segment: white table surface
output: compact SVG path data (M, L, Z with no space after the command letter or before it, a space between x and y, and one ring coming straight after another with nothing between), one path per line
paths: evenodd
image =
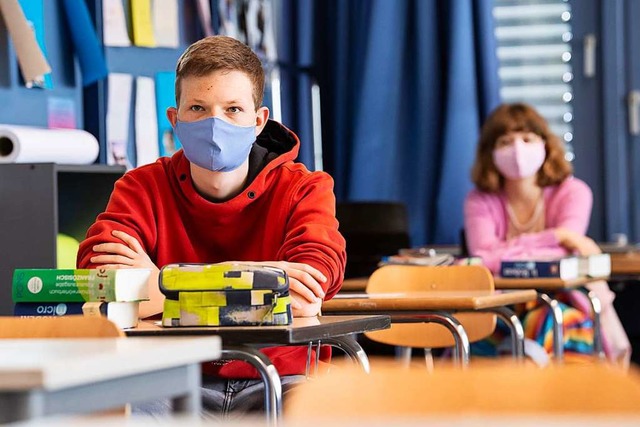
M167 368L218 359L221 352L221 343L218 336L202 337L123 338L71 339L0 339L0 391L12 391L34 389L55 390L142 373L156 371Z

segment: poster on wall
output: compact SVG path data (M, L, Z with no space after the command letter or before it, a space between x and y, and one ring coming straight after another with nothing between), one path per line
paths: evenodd
M240 27L240 22L241 22L239 14L242 7L241 2L233 0L218 0L219 33L221 35L225 35L239 40L245 43L245 35Z
M263 62L272 63L277 60L275 37L273 26L272 13L272 3L268 0L245 0L246 11L245 15L246 21L246 25L247 43L258 55Z

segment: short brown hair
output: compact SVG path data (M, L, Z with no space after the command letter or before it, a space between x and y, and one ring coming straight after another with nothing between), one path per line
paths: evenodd
M262 105L264 90L264 71L259 58L247 45L233 38L225 36L211 36L202 39L192 44L185 50L177 61L175 87L176 101L179 105L182 79L189 76L205 76L217 70L239 71L244 72L249 78L253 85L253 98L256 110Z
M561 140L550 130L547 122L532 106L522 103L503 104L494 110L483 125L477 149L475 162L472 169L472 180L478 189L487 192L496 192L504 186L504 179L493 162L493 152L498 138L510 132L533 132L542 138L545 142L546 156L544 163L537 173L537 182L541 187L557 184L561 182L572 173L572 166L565 158L565 152Z

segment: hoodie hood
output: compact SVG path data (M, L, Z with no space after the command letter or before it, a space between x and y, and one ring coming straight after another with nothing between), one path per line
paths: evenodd
M285 155L283 160L294 160L298 156L300 143L296 135L290 130L281 124L275 121L269 119L265 127L256 140L255 144L266 149L269 154L274 158Z

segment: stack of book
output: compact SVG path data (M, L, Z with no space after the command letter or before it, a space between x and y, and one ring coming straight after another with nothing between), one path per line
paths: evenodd
M435 248L425 247L420 247L416 248L410 248L400 249L397 255L386 256L381 259L379 266L393 264L410 265L433 266L460 265L482 265L482 260L478 257L462 257L458 256L459 251L455 251L452 249L447 250L448 247L441 251Z
M137 326L139 315L139 302L149 299L147 282L152 271L147 269L15 269L12 282L12 296L14 304L14 315L31 317L46 316L58 316L74 314L83 314L89 316L103 315L123 329Z
M611 260L609 254L596 254L588 256L571 256L551 259L547 258L533 259L503 260L501 264L500 276L507 278L559 278L563 280L572 280L583 276L590 277L606 277L610 275L611 269Z

